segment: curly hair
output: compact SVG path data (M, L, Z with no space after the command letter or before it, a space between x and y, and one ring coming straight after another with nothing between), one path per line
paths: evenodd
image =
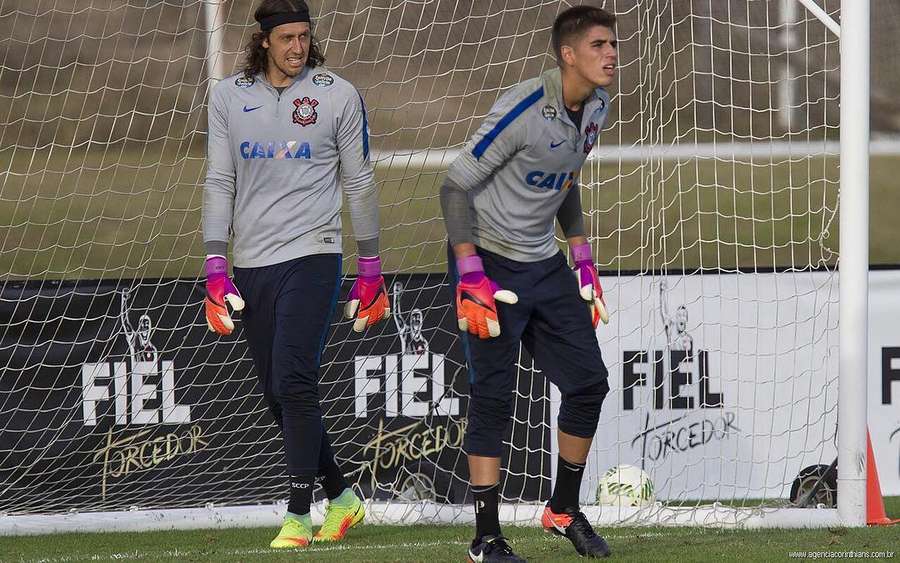
M250 78L266 71L268 62L267 50L262 43L269 37L270 31L258 31L254 33L245 48L245 55L243 67L243 73L245 77ZM272 15L297 11L301 6L305 8L305 2L301 0L262 0L254 14L254 20L259 21ZM313 34L306 63L307 67L314 68L324 64L326 59Z

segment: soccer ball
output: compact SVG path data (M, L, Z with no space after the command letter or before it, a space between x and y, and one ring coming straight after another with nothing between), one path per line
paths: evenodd
M597 502L602 505L640 507L652 504L655 500L653 484L646 472L636 467L629 465L620 465L611 468L604 473L599 482L597 489Z

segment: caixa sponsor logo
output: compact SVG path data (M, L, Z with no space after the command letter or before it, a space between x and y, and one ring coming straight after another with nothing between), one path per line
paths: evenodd
M121 300L122 307L121 314L122 330L128 345L130 361L114 361L98 363L87 363L82 366L82 407L84 426L94 426L98 424L98 418L111 417L114 425L183 424L191 422L190 406L176 404L174 379L175 369L173 361L162 361L150 338L153 328L152 320L145 314L139 317L137 330L133 328L128 315L129 289L124 289Z
M420 309L414 308L407 314L403 312L401 307L404 284L398 281L393 284L392 291L395 310L392 315L399 334L401 346L400 353L381 356L356 356L355 361L355 416L361 418L368 417L370 399L380 404L383 397L385 417L453 416L459 415L459 398L450 396L454 391L445 385L445 355L430 352L428 343L423 334L424 315Z
M559 191L569 189L573 184L575 180L575 173L570 171L556 172L547 172L539 170L535 170L527 173L525 177L525 182L530 186L542 189Z
M243 159L273 159L277 160L288 159L311 159L311 148L309 143L294 140L288 141L257 141L245 140L240 145L239 150Z

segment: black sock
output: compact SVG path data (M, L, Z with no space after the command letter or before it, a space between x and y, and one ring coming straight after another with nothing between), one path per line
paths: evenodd
M327 434L323 425L320 450L319 455L319 463L318 476L322 477L322 485L329 500L332 500L339 496L345 489L349 487L339 467L336 463L333 451Z
M567 461L560 454L558 457L556 481L553 494L550 500L550 504L551 510L555 513L562 513L566 509L580 510L579 493L585 465Z
M499 483L488 486L472 486L474 497L474 501L476 521L476 538L481 538L486 535L500 536L500 530L498 510L499 498Z
M290 475L290 496L287 511L293 514L300 515L309 514L315 478L314 476Z
M322 485L329 500L332 500L340 496L345 489L350 488L343 474L332 457L329 463L327 460L319 470L322 479Z

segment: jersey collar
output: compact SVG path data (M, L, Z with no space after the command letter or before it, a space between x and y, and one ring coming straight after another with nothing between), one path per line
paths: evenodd
M563 98L561 76L561 69L557 66L543 72L541 76L545 97L551 104L555 106L561 119L570 126L575 127L569 118L568 114L565 110L565 106ZM584 116L590 118L591 113L588 109L588 106L600 99L599 92L602 88L597 88L592 93L583 103Z
M298 84L302 82L309 76L311 68L307 66L305 66L300 74L296 77L293 80L283 91L283 93L288 92ZM266 75L265 71L258 73L255 78L263 84L269 89L274 92L278 92L269 81Z

